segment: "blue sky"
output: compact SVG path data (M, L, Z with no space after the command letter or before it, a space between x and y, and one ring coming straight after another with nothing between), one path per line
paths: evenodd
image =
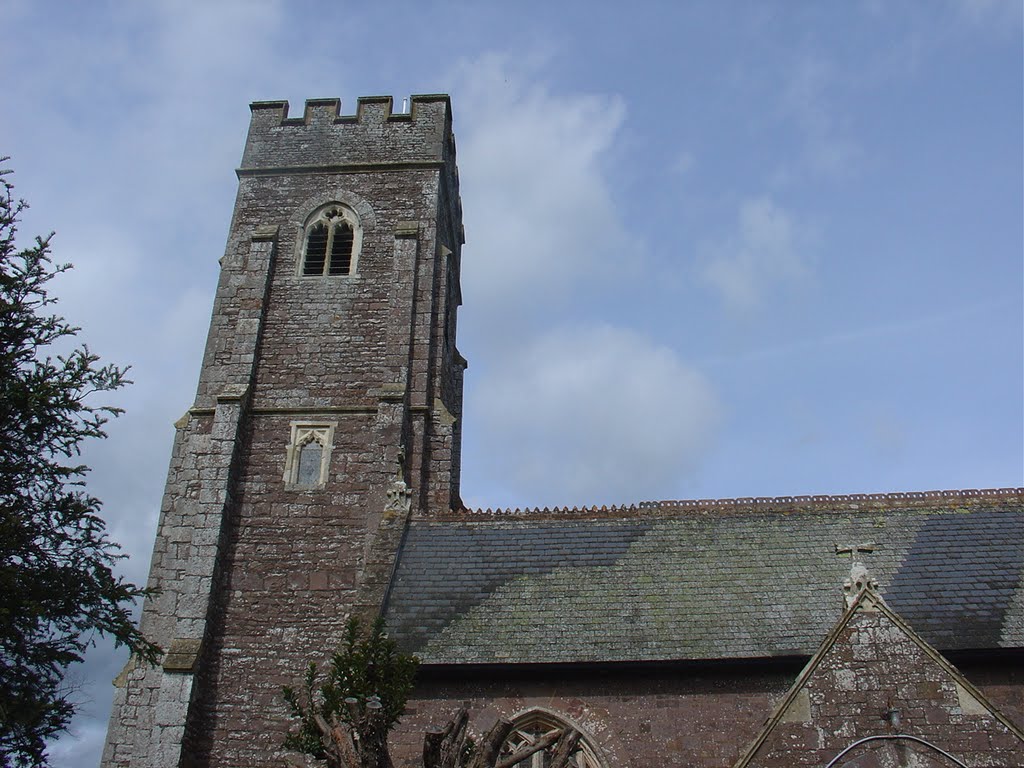
M287 99L298 114L305 98L340 96L348 113L360 95L448 92L453 100L467 235L459 347L468 360L462 493L469 506L581 505L668 499L1016 486L1024 484L1024 290L1021 4L1015 0L891 2L378 3L248 2L55 2L0 0L0 39L7 67L0 153L10 155L17 191L32 204L20 230L25 237L55 229L54 254L77 268L59 281L60 307L103 358L133 365L134 386L118 398L127 413L87 455L113 534L131 556L124 571L144 581L175 421L192 400L252 100ZM52 749L56 765L96 765L110 702L109 682L124 660L101 643L76 675L85 705L71 733Z

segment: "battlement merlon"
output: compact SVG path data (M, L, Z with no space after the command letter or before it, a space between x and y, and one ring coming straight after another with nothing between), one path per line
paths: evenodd
M302 117L288 118L288 101L255 102L251 104L251 122L238 176L338 170L357 170L362 167L423 165L427 167L455 166L455 147L450 100L445 94L411 96L409 113L395 113L391 96L359 97L355 115L342 115L340 99L312 99L306 101Z

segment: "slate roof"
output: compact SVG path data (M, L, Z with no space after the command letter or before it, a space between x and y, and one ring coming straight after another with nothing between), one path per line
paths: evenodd
M1024 489L651 503L626 508L470 512L413 519L402 547L386 611L389 630L403 648L434 664L652 661L755 658L812 654L844 609L841 586L849 571L851 558L836 555L834 546L874 542L875 552L858 558L868 566L888 604L931 644L942 651L1024 647Z

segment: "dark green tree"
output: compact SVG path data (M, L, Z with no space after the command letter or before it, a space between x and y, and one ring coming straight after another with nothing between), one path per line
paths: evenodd
M285 687L284 696L292 716L299 719L298 728L286 737L285 747L326 761L329 768L391 768L386 736L402 716L419 661L415 657L399 652L394 641L387 637L383 619L378 618L365 635L358 618L349 618L340 648L331 658L328 672L321 682L316 664L310 664L301 689Z
M321 682L316 664L309 665L301 688L284 687L284 698L298 726L285 737L285 748L325 761L327 768L393 768L386 737L403 714L419 662L414 656L398 653L395 642L387 637L383 619L378 618L364 637L358 618L350 618L341 647L331 659L329 672ZM547 754L545 764L553 768L568 768L572 757L579 749L581 734L574 729L554 729L531 743L507 754L501 750L513 729L513 722L501 716L478 742L468 735L468 711L462 707L445 727L430 727L424 735L423 768L512 768L541 750ZM292 755L292 764L305 767L307 761Z
M48 294L48 282L71 267L51 263L50 236L36 238L30 247L19 249L16 243L17 222L27 204L14 198L7 171L0 171L0 763L4 766L40 766L46 763L45 740L65 730L76 708L65 678L69 665L82 660L84 651L102 634L152 663L160 650L144 639L130 618L131 604L146 592L112 573L112 566L122 556L106 534L99 501L88 493L83 485L88 468L79 462L83 440L105 437L104 424L120 410L93 402L94 396L126 385L125 369L101 364L97 356L75 342L79 329L51 311L56 300Z

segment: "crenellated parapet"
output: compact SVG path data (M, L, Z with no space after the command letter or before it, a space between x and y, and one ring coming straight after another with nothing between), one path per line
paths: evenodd
M251 121L239 176L301 171L305 169L320 171L350 167L429 165L454 164L455 157L450 98L442 95L413 95L409 101L409 111L395 112L391 96L359 97L355 114L344 115L340 99L307 99L301 117L289 117L288 101L255 102L251 104Z

